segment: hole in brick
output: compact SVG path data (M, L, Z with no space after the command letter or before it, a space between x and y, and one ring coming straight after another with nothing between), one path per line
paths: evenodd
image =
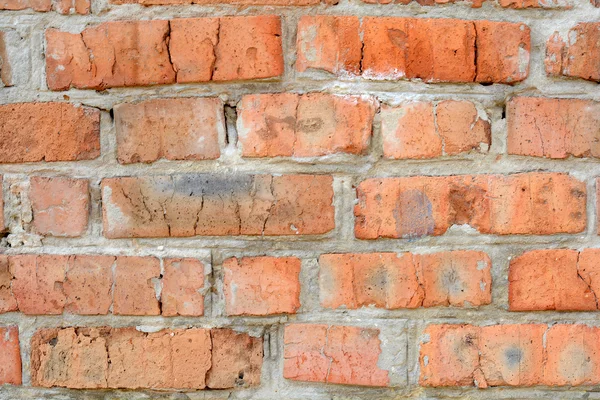
M480 84L480 85L485 86L490 86L494 84L491 82L483 82L481 83Z
M109 110L109 114L111 118L111 120L115 121L114 120L114 110L112 108Z
M502 112L502 119L506 119L506 108L504 105Z
M58 341L58 339L56 338L52 338L49 342L49 343L52 347L56 346L56 345Z

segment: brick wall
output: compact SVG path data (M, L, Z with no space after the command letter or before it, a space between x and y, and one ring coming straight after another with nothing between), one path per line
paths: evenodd
M61 399L206 399L587 398L600 388L600 324L598 320L600 279L600 2L591 0L0 0L0 399L40 398Z

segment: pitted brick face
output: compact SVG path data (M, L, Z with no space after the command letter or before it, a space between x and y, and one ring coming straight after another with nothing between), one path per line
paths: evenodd
M302 235L327 233L334 228L332 177L328 176L302 175L269 176L235 175L190 175L165 177L128 177L104 179L102 184L104 226L104 235L109 238L126 237L155 237L209 235L219 236L230 235Z

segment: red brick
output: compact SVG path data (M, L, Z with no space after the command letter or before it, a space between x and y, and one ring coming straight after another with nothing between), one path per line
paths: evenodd
M207 386L214 389L223 389L235 387L239 387L256 386L260 384L263 354L263 346L262 339L239 333L229 329L211 329L212 349L212 368L209 370L206 378Z
M528 77L530 56L530 30L528 26L520 23L481 21L476 21L477 37L476 43L477 49L477 71L476 82L487 83L506 83L511 84L523 80Z
M154 333L144 333L131 328L101 328L87 328L41 329L34 334L31 344L31 376L33 386L80 388L173 389L202 389L206 387L221 388L217 386L211 386L212 377L219 375L224 388L257 384L262 364L262 341L258 338L250 338L244 334L231 336L226 329L219 336L226 336L229 342L214 338L209 330L196 328L158 331ZM228 353L235 357L238 363L228 364L229 359L220 353ZM246 375L245 382L234 382L242 372ZM249 358L253 364L244 364Z
M4 210L3 189L3 177L4 176L0 175L0 232L4 231L5 230L4 217Z
M386 17L364 17L361 27L357 17L325 16L309 16L301 18L298 28L297 57L296 68L301 73L310 68L323 70L344 77L362 75L369 79L420 79L426 82L452 82L513 83L524 80L527 76L529 67L530 35L529 29L526 25L503 22Z
M596 385L600 384L600 332L598 328L584 325L575 325L558 324L549 329L546 335L546 360L544 374L544 384L551 386L563 386Z
M527 252L511 261L509 272L509 306L511 311L529 311L548 310L575 311L594 310L598 309L598 302L595 291L600 289L600 282L597 277L600 272L597 262L600 253L599 249L587 249L582 251L562 249L555 250L537 250Z
M486 116L481 117L475 105L467 101L446 100L438 103L418 101L404 104L398 107L382 106L381 115L381 121L383 140L383 153L386 158L396 159L413 158L432 158L444 155L455 155L473 150L487 151L491 141L491 128Z
M104 228L104 235L109 238L128 237L155 237L207 235L268 235L322 234L334 229L332 176L297 175L273 176L188 174L168 176L110 178L102 181Z
M550 173L525 173L505 176L501 175L447 176L434 177L420 176L401 178L374 178L365 180L357 186L358 203L354 207L356 237L362 239L419 237L429 235L443 235L451 226L467 224L481 233L502 235L517 234L533 234L544 235L558 233L581 233L586 227L586 185L566 174Z
M162 280L162 290L161 294L162 312L162 316L202 316L204 313L204 266L202 262L196 259L189 258L173 259L164 259L164 276Z
M541 8L563 8L568 9L572 8L571 2L567 0L499 0L498 3L501 7L516 9ZM414 1L415 2L422 6L434 6L446 4L463 3L463 0L380 0L363 0L363 2L371 4L409 4ZM485 0L470 0L465 2L471 5L472 8L480 8L485 1Z
M89 181L85 179L76 179L60 177L31 177L29 195L33 213L33 229L37 234L67 237L75 237L83 235L87 229L89 209Z
M0 10L18 10L31 9L40 12L56 11L62 14L71 14L71 9L77 14L85 15L90 13L91 9L90 0L2 0L0 3Z
M304 157L321 156L337 153L362 154L367 151L372 133L372 124L377 105L373 98L360 96L336 96L324 93L313 93L302 95L287 93L278 94L245 95L238 106L238 138L242 148L242 155L246 157L266 157L289 156Z
M4 313L18 310L17 302L13 294L11 286L12 281L13 277L10 267L9 260L8 256L4 255L0 255L0 313Z
M16 326L10 326L8 327L0 327L0 385L8 384L13 385L21 385L22 381L21 361L19 339L19 328Z
M232 258L223 261L225 306L227 315L264 315L288 313L293 315L300 306L300 288L299 275L301 267L301 260L295 257L244 257L240 259Z
M244 6L259 5L288 6L300 6L317 5L322 2L328 4L337 4L336 0L110 0L111 3L116 4L126 4L135 3L147 6L154 5L166 5L189 4L214 5L217 4L227 4Z
M176 71L176 79L178 83L199 82L209 82L212 78L216 59L215 48L218 44L219 29L220 23L219 18L188 18L184 19L173 19L170 23L170 38L169 47L174 70Z
M97 256L75 255L70 257L64 285L64 291L66 298L65 310L70 313L84 315L105 315L109 313L112 302L112 293L113 277L112 268L115 262L115 257L109 256Z
M160 261L152 257L117 257L116 266L114 277L114 288L113 311L114 315L160 315L160 307L155 288L161 275Z
M600 103L591 100L542 98L530 97L517 97L510 100L507 107L508 127L508 154L562 159L570 156L579 157L600 157L600 145L597 138L600 137Z
M216 98L185 98L181 99L156 99L133 104L129 103L121 104L114 107L115 122L118 158L119 162L124 164L140 162L150 163L162 158L170 160L194 160L215 159L220 156L219 137L224 137L225 131L222 100Z
M100 154L100 115L99 110L87 107L79 107L64 103L49 102L51 103L21 103L0 105L0 163L13 163L47 161L70 161L96 159Z
M362 46L359 32L360 24L358 17L352 16L302 16L298 25L297 42L297 53L296 68L300 73L312 69L326 71L336 75L346 75L351 76L360 75L361 53Z
M155 21L129 21L107 22L94 27L86 28L80 35L51 29L46 31L47 48L46 53L46 72L48 85L51 90L65 90L71 87L86 89L103 89L113 87L173 83L175 79L175 73L170 61L167 40L169 33L169 21L153 20ZM93 58L88 57L91 52Z
M560 34L556 32L548 39L547 43L545 64L547 75L571 77L600 82L600 69L596 66L600 65L600 22L581 22L569 30L567 44Z
M524 324L522 325L497 325L481 327L468 325L431 325L425 331L425 337L420 350L420 385L425 386L464 386L473 385L483 388L490 386L529 386L542 384L544 352L543 345L543 337L547 327L540 324Z
M285 327L284 340L284 377L292 380L331 383L370 386L389 386L388 371L382 369L377 365L381 352L378 329L356 327L350 326L336 326L305 324L290 324Z
M490 271L491 261L485 253L473 251L455 251L422 255L407 253L324 254L319 258L320 272L319 276L321 305L327 308L341 308L354 309L371 306L388 309L442 306L479 306L491 303L491 276Z
M238 17L226 17L220 18L219 43L215 50L215 62L212 80L217 81L242 80L279 77L283 74L284 68L281 36L282 34L280 17L273 15L264 15L262 16Z
M52 314L61 314L66 303L66 296L63 290L63 286L67 269L68 256L54 255L18 255L9 257L10 272L13 277L11 285L12 292L17 302L19 310L25 314L39 315Z

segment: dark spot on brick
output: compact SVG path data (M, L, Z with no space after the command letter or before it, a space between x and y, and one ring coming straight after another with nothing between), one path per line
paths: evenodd
M393 213L396 223L396 230L399 237L419 237L431 234L434 232L435 223L432 212L432 204L426 195L418 190L412 189L401 192L396 202L396 206Z

